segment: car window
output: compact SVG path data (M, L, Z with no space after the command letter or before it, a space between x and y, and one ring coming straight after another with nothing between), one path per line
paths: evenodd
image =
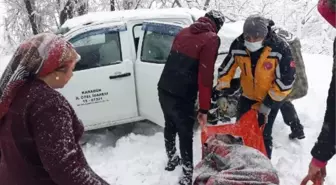
M170 52L175 36L179 33L183 26L184 25L173 25L165 23L156 22L152 21L154 22L145 22L143 23L142 30L144 30L144 34L141 51L141 57L140 57L142 62L159 63L164 63L166 62Z
M121 48L120 41L119 32L114 31L106 32L100 31L95 32L88 32L77 36L70 40L70 41L74 46L77 52L81 55L81 59L76 65L74 71L78 71L83 70L111 65L122 62Z
M101 44L105 43L105 35L103 34L97 34L99 35L88 36L90 37L85 37L81 39L77 40L72 43L75 47L81 47L90 45Z
M169 35L165 35L158 33L150 31L146 31L144 38L142 51L141 56L141 60L145 62L160 63L165 63L168 57L175 36Z

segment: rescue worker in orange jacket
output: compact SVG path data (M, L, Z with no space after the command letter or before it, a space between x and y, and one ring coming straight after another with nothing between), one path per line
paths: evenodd
M295 80L295 66L289 45L275 34L268 31L269 20L258 15L252 15L246 19L243 29L243 34L233 41L230 47L229 53L221 65L218 72L219 75L216 90L226 90L230 88L230 83L234 75L237 68L241 69L240 80L241 86L243 91L238 104L238 108L237 120L245 113L252 108L258 110L258 120L260 125L266 124L264 131L264 141L269 159L272 153L272 127L278 112L287 95L291 92L293 84Z

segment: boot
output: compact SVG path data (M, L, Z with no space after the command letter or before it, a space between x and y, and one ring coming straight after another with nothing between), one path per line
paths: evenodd
M216 110L215 112L211 113L209 111L208 115L207 122L212 125L216 125L218 121L217 112Z
M169 158L167 164L165 168L166 171L174 171L177 166L180 165L180 157L177 155L172 156L174 157Z
M176 153L176 146L175 144L176 134L173 129L173 131L168 129L170 127L165 127L164 133L165 141L165 147L168 160L168 161L165 167L165 170L169 171L173 171L176 167L177 166L178 166L180 162L180 158Z
M192 181L193 167L189 167L183 166L183 175L179 181L179 185L192 185Z
M211 101L211 107L209 111L207 117L208 115L207 122L212 125L216 125L218 120L218 109L217 102L212 100Z
M290 127L291 127L291 131L293 131L289 134L289 138L293 140L294 139L304 139L305 137L305 136L304 132L303 127L300 123L299 121L293 124L293 122Z
M222 117L220 117L219 120L220 122L225 123L232 121L231 120L231 118L224 116Z
M179 182L179 185L192 185L192 177L191 176L187 176L183 175Z

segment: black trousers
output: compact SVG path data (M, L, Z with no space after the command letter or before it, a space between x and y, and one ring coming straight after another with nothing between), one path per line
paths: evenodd
M268 117L268 122L265 127L263 134L264 138L264 141L267 153L269 158L271 158L273 145L272 139L272 131L275 119L279 111L279 108L281 107L274 107L276 108L272 108L270 113ZM238 110L237 116L237 120L244 114L249 111L252 107L253 104L257 103L257 101L251 100L243 96L241 96L238 105L238 107L237 112Z
M164 115L165 121L164 135L165 141L165 146L168 158L172 158L176 152L176 143L175 145L176 138L177 133L179 138L180 149L183 167L183 170L185 173L192 174L193 170L193 126L195 122L195 100L185 100L174 96L169 93L159 89L159 100Z
M291 101L284 101L280 109L281 113L283 117L284 123L291 127L292 131L298 130L302 130L303 128L303 127L300 123L300 121L298 115L294 106Z

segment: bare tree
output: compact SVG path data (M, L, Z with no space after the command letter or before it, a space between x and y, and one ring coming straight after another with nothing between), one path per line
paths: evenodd
M65 5L60 14L60 25L64 24L65 21L72 18L77 15L83 15L88 13L88 1L86 0L67 0L66 4Z
M141 7L142 0L136 0L136 3L134 9L139 9L137 8Z
M115 0L110 0L110 9L111 11L115 11Z
M38 28L36 16L36 11L34 9L34 5L33 5L31 0L24 0L25 5L29 18L29 19L34 36L35 35L39 33Z
M7 48L13 47L31 35L46 31L52 31L56 30L67 20L79 15L85 14L89 11L115 11L128 9L147 8L191 7L194 7L205 10L212 8L222 10L227 20L235 22L235 21L244 20L249 14L260 13L268 18L272 18L278 26L284 26L287 30L298 33L302 32L302 40L304 51L308 51L312 53L320 53L324 47L315 44L311 44L313 40L317 42L323 38L328 36L331 38L334 31L332 27L328 28L328 34L324 34L320 31L322 26L325 21L318 14L316 10L316 0L307 0L303 1L297 0L285 0L281 1L271 0L2 0L6 5L7 12L4 16L6 20L3 22L5 31L4 42L10 43ZM331 53L332 48L326 47L329 49L324 53ZM320 44L329 44L326 42Z
M68 19L69 19L73 18L74 14L75 4L75 0L68 0L65 5L63 9L60 14L60 25L64 24L64 22Z
M182 7L181 2L179 0L175 0L172 5L173 8L175 4L179 7Z
M205 0L204 7L203 5L203 10L207 10L209 6L210 2L210 0Z
M151 1L148 8L151 9L153 4L155 1L156 0L151 0Z
M123 0L122 2L122 6L124 10L128 10L132 9L134 3L133 0Z
M77 6L76 5L77 9L77 12L79 16L82 15L84 15L88 13L88 9L89 3L88 5L88 0L83 0L77 1L77 0L75 1Z

